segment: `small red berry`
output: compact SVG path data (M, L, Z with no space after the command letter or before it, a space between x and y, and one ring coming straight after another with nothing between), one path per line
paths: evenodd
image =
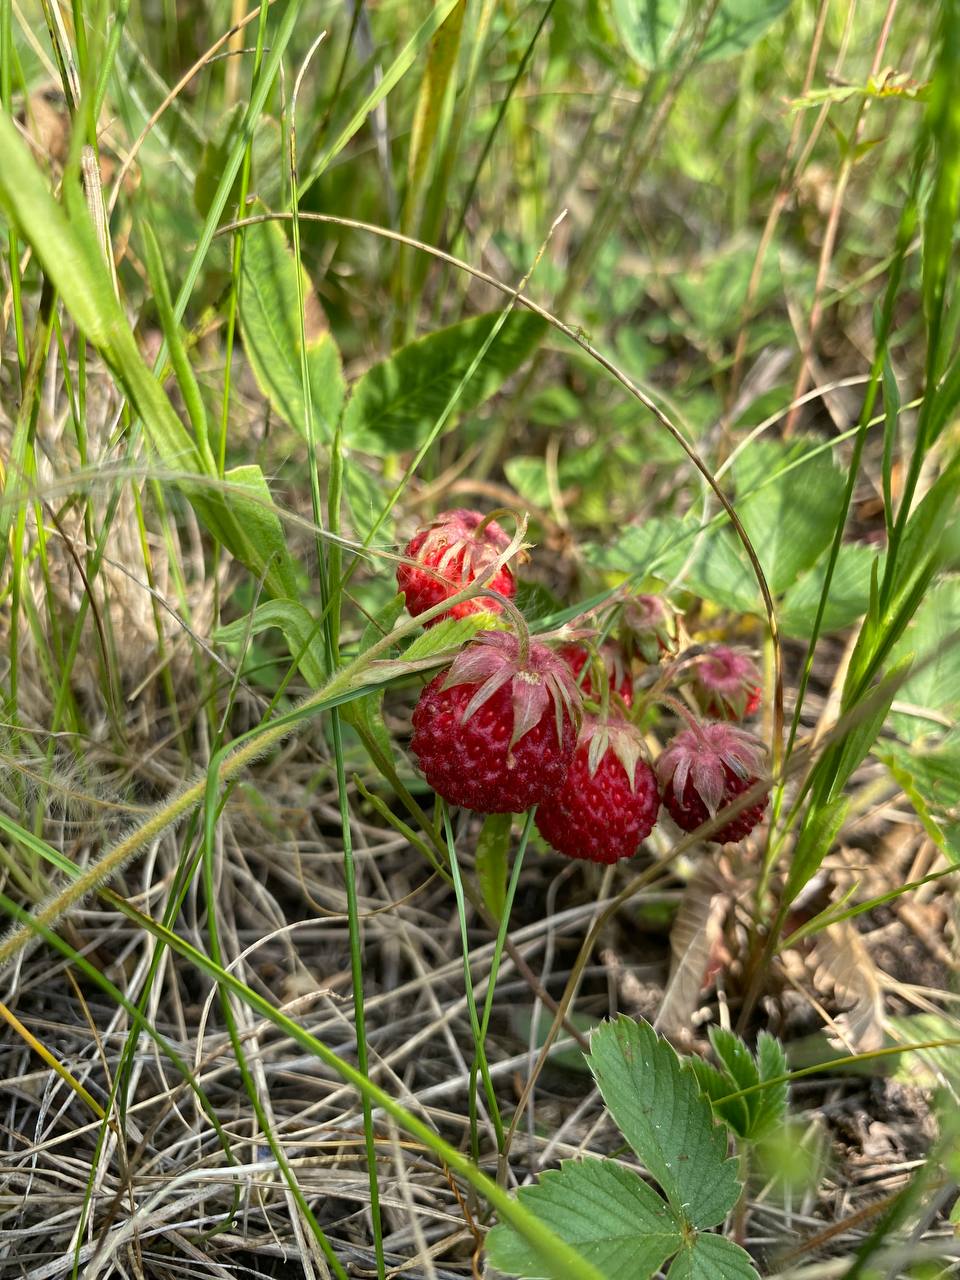
M627 707L632 706L633 696L633 682L620 651L613 644L604 644L599 651L608 676L610 692L620 695ZM592 678L592 666L581 681L580 673L591 656L590 652L585 646L578 644L566 644L561 647L559 652L569 665L584 697L599 701L599 695L594 689Z
M479 528L484 518L481 513L464 509L441 513L430 525L420 530L406 547L404 554L409 559L399 564L397 570L398 589L405 595L407 611L413 616L417 616L454 595L474 580L500 556L510 543L508 535L496 521L491 520ZM448 617L458 618L484 611L502 613L502 605L493 597L477 597L454 606L448 614L437 616L429 626ZM505 565L494 575L489 584L492 589L509 598L514 596L516 588L514 574Z
M755 713L761 702L760 672L751 658L742 652L722 645L715 645L698 658L694 666L694 691L698 703L705 714L718 719L741 720Z
M559 852L566 856L606 864L634 856L653 827L661 804L654 770L641 758L642 740L637 730L625 722L602 723L591 717L585 719L573 762L562 786L538 806L535 823L542 836Z
M414 735L410 745L430 786L448 802L484 813L523 812L560 787L573 759L580 716L580 695L566 663L543 644L531 643L524 661L516 635L504 632L482 632L459 653L448 673L440 673L422 692L413 714Z
M709 722L682 731L675 736L658 759L656 769L663 791L663 803L679 827L686 831L692 831L758 782L763 766L764 747L758 739L745 730L725 723ZM760 801L741 811L708 839L720 844L738 842L751 832L762 819L768 802L765 794Z

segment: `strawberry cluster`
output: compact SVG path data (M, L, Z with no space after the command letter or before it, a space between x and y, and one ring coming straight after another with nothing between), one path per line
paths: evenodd
M662 805L679 828L690 833L732 806L735 810L707 838L721 844L741 841L761 822L768 800L765 790L749 803L737 800L757 788L764 773L764 746L740 722L758 710L761 676L749 655L723 645L692 647L676 611L663 596L631 595L616 603L617 639L594 645L583 630L555 647L530 639L513 602L517 581L505 557L511 541L493 518L458 509L440 515L410 541L396 578L413 617L478 583L478 595L453 605L445 616L462 617L481 610L513 616L515 631L493 629L479 633L423 691L414 710L411 748L430 786L448 802L482 813L521 813L535 805L538 831L553 848L569 857L607 864L635 855L654 827ZM684 723L651 764L648 755L652 715L665 706ZM479 594L486 586L497 595Z

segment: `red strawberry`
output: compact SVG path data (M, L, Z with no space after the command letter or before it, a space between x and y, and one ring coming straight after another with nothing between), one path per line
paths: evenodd
M764 747L757 738L745 730L725 723L708 722L683 730L675 736L658 759L656 769L663 791L663 803L679 827L686 831L692 831L758 782L763 767ZM760 822L768 801L765 794L760 801L741 811L708 839L720 844L740 841Z
M599 651L608 675L610 692L618 694L628 707L632 705L633 695L633 681L619 650L613 644L604 644ZM560 654L570 666L584 696L598 702L600 696L594 691L591 668L582 680L579 680L580 673L591 656L590 652L585 646L578 644L566 644L559 649Z
M459 653L448 673L441 673L422 691L413 715L414 734L411 745L429 784L448 802L485 813L523 812L560 787L573 759L580 715L580 695L566 663L547 647L532 642L525 658L515 634L483 631Z
M603 723L592 717L585 719L572 765L561 787L538 806L535 823L542 836L559 852L571 857L606 864L633 856L653 828L661 803L654 771L641 757L642 741L637 729L625 722Z
M698 659L694 666L694 692L698 703L705 714L718 719L741 720L755 713L761 701L760 673L752 659L742 652L722 645L714 645Z
M418 531L403 553L413 562L399 563L397 570L398 589L404 594L409 614L416 616L441 603L473 581L501 555L511 540L497 521L489 520L481 529L482 513L463 509L441 513L430 525ZM430 625L450 616L457 618L484 611L500 613L503 607L493 597L476 597L454 606L449 612L434 619ZM505 565L494 575L489 584L491 588L510 598L514 596L516 587L514 575Z

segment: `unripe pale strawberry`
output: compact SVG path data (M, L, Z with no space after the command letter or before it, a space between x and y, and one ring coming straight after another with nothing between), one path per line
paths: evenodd
M676 653L680 646L680 614L664 596L649 594L638 594L628 599L623 610L625 641L649 664L657 664L663 655Z
M756 737L745 730L727 723L707 722L681 731L670 742L657 761L656 771L663 790L663 803L679 827L686 831L693 831L758 782L763 770L764 746ZM767 795L743 810L708 838L719 844L738 842L751 832L762 819L767 803Z
M414 617L445 601L473 581L498 558L509 545L510 538L494 519L479 528L484 518L481 513L463 508L441 513L430 525L420 529L403 551L408 560L399 564L397 570L398 589L404 594L408 611ZM502 605L493 597L477 597L452 607L448 614L438 615L429 626L448 617L458 618L484 611L502 613ZM516 584L512 571L505 565L495 573L489 584L492 589L509 598L515 596Z
M559 789L540 803L536 815L536 827L553 848L569 857L607 864L635 855L655 823L661 803L655 773L642 757L642 740L636 728L623 721L604 722L586 716L570 770Z
M600 647L600 656L606 669L611 693L617 693L628 707L632 705L633 695L633 682L620 650L612 644L606 644ZM596 702L600 702L600 693L594 690L592 665L583 678L579 680L580 673L591 656L590 651L582 644L566 644L561 647L559 652L569 665L584 697L589 698Z
M485 813L524 812L561 786L574 756L582 702L568 665L548 647L531 641L525 659L515 634L484 631L462 650L447 673L441 673L422 691L413 715L414 736L410 745L431 787L450 803Z
M693 689L697 702L704 714L717 719L741 720L756 713L761 701L761 675L753 660L743 652L723 645L714 645L696 660L693 669L694 680Z

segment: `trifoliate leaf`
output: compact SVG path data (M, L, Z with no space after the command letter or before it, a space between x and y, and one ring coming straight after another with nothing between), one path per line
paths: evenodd
M667 1280L757 1280L757 1274L748 1255L741 1247L721 1236L698 1233L674 1260L667 1273Z
M740 1192L736 1161L727 1158L727 1133L715 1123L710 1103L701 1094L694 1072L683 1067L674 1049L645 1022L636 1022L622 1015L616 1021L602 1025L591 1037L590 1066L611 1115L649 1172L662 1187L672 1207L692 1228L718 1225L737 1200Z
M635 1174L612 1161L591 1159L581 1162L565 1161L559 1170L546 1171L537 1184L518 1191L520 1202L611 1280L648 1280L683 1243L682 1227L668 1205ZM545 1276L537 1255L511 1227L503 1223L492 1230L486 1240L489 1259L496 1268L512 1275L535 1278Z

